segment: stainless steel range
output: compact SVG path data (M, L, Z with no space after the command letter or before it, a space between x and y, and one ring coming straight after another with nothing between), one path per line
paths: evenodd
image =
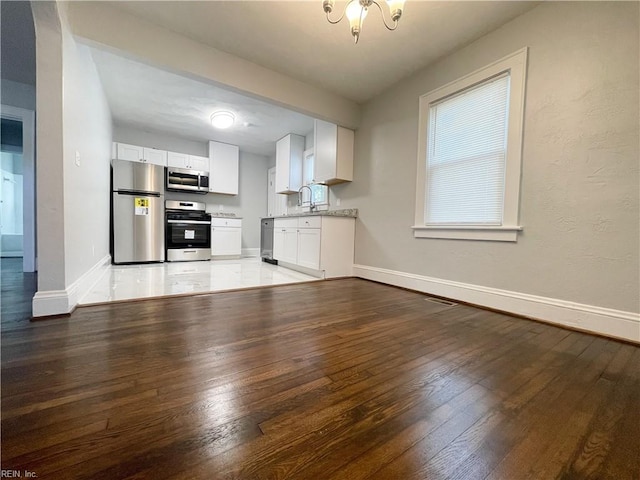
M206 204L199 202L167 200L165 204L165 231L166 261L184 261L211 260L211 215L205 212Z

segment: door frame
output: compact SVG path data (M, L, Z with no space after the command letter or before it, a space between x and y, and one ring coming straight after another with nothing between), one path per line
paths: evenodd
M21 122L23 130L23 150L22 154L23 160L23 272L33 272L37 270L36 246L36 210L35 155L35 111L7 105L0 105L0 117Z

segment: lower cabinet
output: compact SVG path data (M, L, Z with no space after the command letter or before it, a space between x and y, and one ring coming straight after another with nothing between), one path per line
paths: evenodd
M320 270L321 231L319 228L300 228L298 232L297 260L297 264L303 267Z
M211 254L213 257L220 256L225 256L240 257L242 245L242 220L229 218L212 218L211 233Z
M305 217L277 218L274 222L274 258L284 266L323 278L346 276L352 275L354 249L355 219L347 217L325 216L316 215Z

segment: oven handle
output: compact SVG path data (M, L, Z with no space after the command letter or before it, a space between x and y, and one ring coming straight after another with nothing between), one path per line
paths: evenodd
M167 220L167 223L172 224L182 223L183 224L205 224L210 225L212 221L206 221L186 220Z

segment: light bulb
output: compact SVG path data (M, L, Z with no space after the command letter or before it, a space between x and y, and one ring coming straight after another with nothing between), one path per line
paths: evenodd
M388 4L392 20L397 21L401 17L405 0L386 0L387 5Z
M357 43L359 36L361 28L362 22L365 19L368 12L368 9L359 3L359 0L353 0L347 7L345 14L350 22L350 27L352 35L355 37L355 42Z

